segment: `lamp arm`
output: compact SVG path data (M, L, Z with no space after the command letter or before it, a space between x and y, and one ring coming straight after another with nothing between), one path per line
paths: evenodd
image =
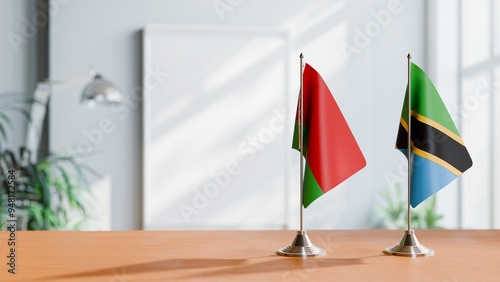
M31 119L28 126L27 131L27 135L26 146L31 154L31 161L36 162L40 145L40 140L42 135L43 129L43 125L45 118L48 102L51 92L51 85L46 82L38 82L34 94L35 104L34 102L31 108Z
M68 87L90 81L95 77L96 73L95 69L91 67L86 76L81 75L67 79L46 79L43 81L37 83L34 95L35 102L32 106L31 111L31 119L27 129L26 146L31 153L31 161L36 162L37 160L40 144L41 137L43 132L43 124L46 117L46 112L50 95L51 95L53 87L54 88Z
M63 80L47 79L37 83L34 95L36 103L33 104L31 110L31 120L28 126L27 133L26 147L28 148L31 153L31 160L35 162L37 159L40 145L40 141L43 131L43 124L46 117L47 105L54 88L59 87L65 87L78 84L87 81L92 81L83 93L82 100L85 99L89 101L95 99L95 95L101 95L105 97L109 103L120 103L122 100L121 95L114 85L98 76L93 68L91 68L87 77L86 78L78 77ZM86 92L90 87L89 93Z
M38 83L45 83L49 85L54 88L74 86L79 84L86 83L92 81L96 75L96 71L92 68L90 68L86 76L81 75L72 77L67 79L46 79L43 81Z

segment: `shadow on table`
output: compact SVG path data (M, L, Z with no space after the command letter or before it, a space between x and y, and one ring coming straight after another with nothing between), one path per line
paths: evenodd
M277 260L270 261L267 259L264 261L257 261L240 264L236 267L229 267L225 269L220 269L213 271L207 271L200 273L196 273L180 277L186 279L204 277L216 277L230 274L231 275L240 275L256 273L282 272L282 280L298 278L311 273L318 269L342 266L357 265L363 264L362 259L364 258L324 258L320 257L316 258L285 258L276 256Z
M243 259L217 259L203 258L181 259L170 259L134 264L126 265L110 268L105 268L93 271L86 271L62 275L52 276L47 278L53 280L61 279L62 280L76 278L96 278L102 276L115 278L118 281L125 281L134 280L134 274L189 270L203 270L176 278L215 277L230 274L234 275L241 274L257 273L276 272L284 272L293 276L294 272L301 271L311 272L315 269L362 264L362 258L310 258L306 259L298 258L285 258L275 255L262 257ZM215 271L210 268L217 268Z
M234 267L244 263L248 259L212 259L208 258L204 259L195 258L191 259L168 259L142 263L119 266L111 268L105 268L93 271L87 271L74 273L63 275L52 276L47 278L54 279L88 278L94 277L105 276L117 277L118 281L127 280L126 276L131 276L135 274L151 272L172 271L176 270L221 267Z

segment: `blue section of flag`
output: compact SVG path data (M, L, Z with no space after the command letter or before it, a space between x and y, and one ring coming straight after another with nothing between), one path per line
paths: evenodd
M411 182L410 203L412 207L415 207L423 201L444 187L458 177L452 172L436 163L415 154L412 154L412 171Z

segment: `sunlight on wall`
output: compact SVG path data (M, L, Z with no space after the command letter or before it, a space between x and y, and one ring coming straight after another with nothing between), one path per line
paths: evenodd
M154 90L149 93L151 101L151 139L147 145L149 153L147 159L151 185L146 188L146 228L155 228L167 226L175 228L185 228L205 226L212 228L258 227L279 228L284 227L284 171L282 160L284 156L283 138L284 120L276 124L273 111L283 111L281 104L285 96L283 87L286 83L285 40L282 33L274 33L239 30L205 30L201 36L194 31L186 33L178 30L158 32L155 36L161 37L171 33L180 33L174 44L196 44L197 60L180 62L168 61L162 67L170 67L172 75L165 88L160 91ZM180 47L170 45L152 45L152 56L161 55L163 51ZM162 116L171 107L178 109L178 114L170 120L165 120ZM181 108L176 105L177 97L181 98ZM179 37L188 37L186 42L179 41ZM157 115L163 122L155 122ZM146 64L158 63L153 59Z

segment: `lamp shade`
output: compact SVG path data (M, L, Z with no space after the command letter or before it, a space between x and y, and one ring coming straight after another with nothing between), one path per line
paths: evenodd
M94 78L85 88L82 94L81 103L89 103L93 104L95 102L110 104L118 104L122 102L122 97L120 93L116 87L110 82L104 79L101 75L97 74Z

